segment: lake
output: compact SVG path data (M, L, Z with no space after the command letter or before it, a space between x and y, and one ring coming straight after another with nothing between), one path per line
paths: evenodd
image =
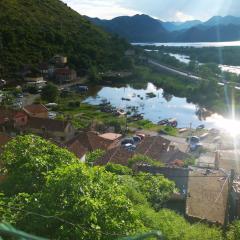
M208 128L218 127L219 122L225 120L221 115L215 114L208 118L204 121L200 121L196 113L198 106L194 104L187 102L186 98L182 98L176 97L166 93L163 89L159 89L151 83L148 83L146 87L147 88L137 89L129 85L118 87L113 87L107 86L96 89L84 102L93 105L99 105L104 99L110 102L112 106L126 110L131 106L138 107L139 113L143 113L144 118L156 123L162 119L169 118L176 118L178 122L178 127L182 128L189 127L191 123L194 128L200 125L200 124L204 124ZM157 96L150 99L147 95L147 93L153 93ZM121 98L129 98L131 101L125 101Z
M133 45L148 46L161 46L178 47L194 47L198 48L207 47L225 47L236 46L240 46L240 41L232 41L230 42L199 42L181 43L132 43Z
M221 70L227 72L233 73L239 75L240 75L240 66L223 65L219 64L221 65L218 65ZM168 54L173 57L174 57L181 62L187 64L189 64L190 60L190 57L186 55L179 54L167 53ZM200 62L199 64L201 64Z

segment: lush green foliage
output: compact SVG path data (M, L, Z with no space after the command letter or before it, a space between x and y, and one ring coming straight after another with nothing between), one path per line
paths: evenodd
M43 88L41 94L41 96L42 100L48 102L52 102L50 103L56 102L57 98L59 94L59 91L56 85L52 84L53 83L49 83L44 87Z
M133 173L132 169L129 168L125 166L119 164L115 164L109 163L105 166L105 170L112 173L119 175L129 175L133 174Z
M86 163L91 164L91 165L97 160L102 157L105 153L106 152L100 149L98 149L92 152L87 153L86 158Z
M78 162L78 159L72 154L66 150L58 147L57 146L34 135L27 135L25 136L18 136L8 144L5 148L4 152L1 156L1 160L3 163L4 167L1 171L8 175L8 176L2 187L4 188L7 193L29 192L29 193L37 191L42 188L45 181L45 175L50 171L54 170L57 166L66 165Z
M130 159L129 159L128 163L128 167L133 168L134 168L136 163L151 164L149 165L156 166L162 166L164 165L160 162L158 162L146 156L142 155L135 155L135 156Z
M92 24L76 12L71 9L65 4L59 0L0 0L0 46L1 52L0 59L3 75L9 77L9 74L15 73L25 64L35 65L51 58L56 54L62 54L67 56L71 66L75 68L79 73L85 73L93 66L97 66L100 70L106 68L110 69L127 68L124 59L124 51L129 47L126 42L108 34Z
M8 144L3 155L4 164L12 184L16 184L15 191L10 195L6 189L2 189L6 195L0 194L0 220L9 222L19 229L52 239L116 239L122 236L131 235L153 230L161 230L166 240L198 239L205 240L221 240L221 231L213 227L211 228L205 225L191 225L182 217L171 211L161 209L162 205L174 191L174 184L170 181L161 176L154 176L150 174L141 173L131 176L131 170L118 165L109 165L105 167L90 167L76 160L75 156L42 139L30 135L19 137ZM38 187L30 192L27 180L31 191L33 182ZM154 208L161 211L156 212Z
M227 235L227 239L230 240L236 240L240 239L240 221L235 221L230 227L230 228Z

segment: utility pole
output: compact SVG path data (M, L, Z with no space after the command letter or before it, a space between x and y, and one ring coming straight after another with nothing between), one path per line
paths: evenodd
M225 215L224 226L223 225L224 229L224 233L225 231L226 233L227 227L231 218L231 209L232 211L231 206L231 195L232 189L235 173L234 169L231 169L229 178L228 183L228 193L226 207Z

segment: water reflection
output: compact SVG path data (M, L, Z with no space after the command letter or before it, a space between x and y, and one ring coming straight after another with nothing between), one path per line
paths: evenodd
M92 95L87 98L85 102L90 104L97 105L101 103L102 99L107 99L114 107L121 108L125 110L129 109L131 107L136 107L144 116L144 118L150 120L155 123L159 122L159 120L166 118L176 118L178 121L179 127L188 127L192 123L193 127L197 127L199 125L204 123L208 127L213 127L212 122L205 121L196 114L196 111L200 108L192 103L187 102L186 98L179 98L167 93L167 92L157 88L151 83L147 83L146 88L140 88L140 85L138 85L137 89L130 85L118 87L119 86L110 87L94 88ZM100 90L96 93L96 89Z

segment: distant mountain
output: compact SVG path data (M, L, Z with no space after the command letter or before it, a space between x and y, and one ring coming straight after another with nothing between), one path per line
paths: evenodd
M240 25L240 17L230 16L224 16L226 17L219 16L215 16L213 17L204 23L202 24L205 26L211 26L224 25L224 26L232 24L233 25Z
M146 15L136 15L132 17L126 16L118 17L111 20L101 20L97 18L87 18L92 22L104 28L108 31L116 33L123 37L132 42L158 42L167 41L169 37L169 33L162 25L161 21L157 20Z
M178 42L210 42L217 41L215 42L224 41L235 41L240 40L240 26L231 24L229 25L223 25L213 26L209 28L194 27L190 29L187 30L187 31L176 34L175 38L174 40Z
M116 33L125 38L131 42L198 42L202 41L206 42L211 41L231 41L240 40L240 17L228 16L223 17L219 16L212 17L212 18L205 22L202 22L198 20L182 22L164 22L160 20L152 18L146 15L136 15L132 17L128 17L124 16L115 18L111 20L103 20L95 18L87 18L92 22L102 27L106 30L111 32Z
M171 32L174 31L176 31L185 30L196 26L201 24L203 23L199 20L192 20L194 21L178 22L162 22L163 27L167 30Z

